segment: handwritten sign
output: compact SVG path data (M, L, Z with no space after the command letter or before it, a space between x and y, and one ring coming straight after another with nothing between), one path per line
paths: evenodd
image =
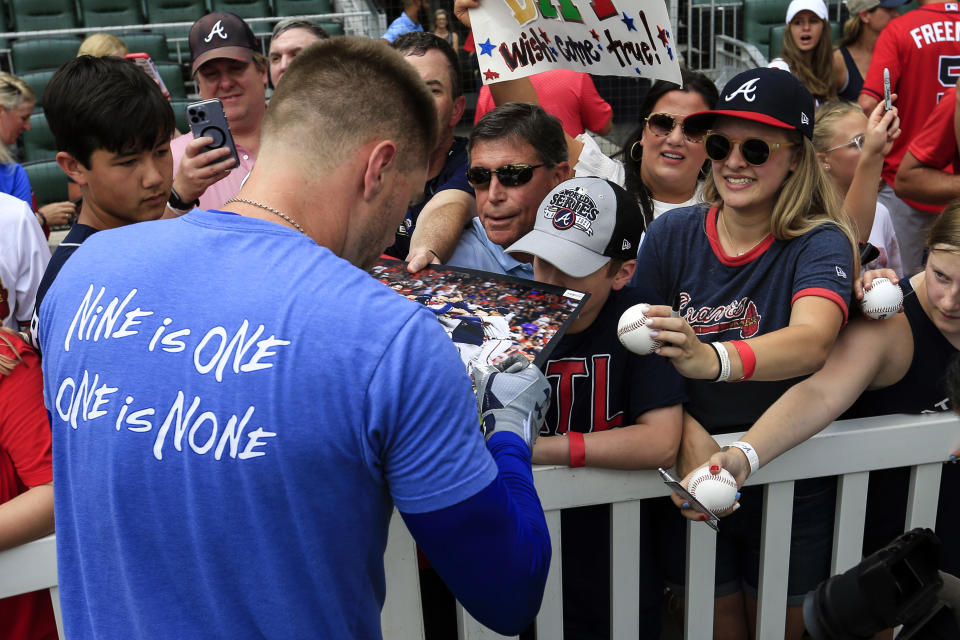
M681 76L674 34L663 0L485 0L478 9L471 10L470 15L482 78L485 84L529 76L546 70L565 68L597 75L610 75L662 79L680 83Z

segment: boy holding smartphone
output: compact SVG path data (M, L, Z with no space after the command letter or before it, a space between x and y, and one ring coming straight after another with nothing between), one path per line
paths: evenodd
M76 222L52 256L39 287L35 309L39 310L44 295L66 261L87 238L98 231L161 218L164 213L172 182L173 167L169 140L176 126L171 108L156 83L133 63L123 58L80 56L64 64L52 78L44 93L45 114L57 146L57 162L66 175L78 185L82 194L82 202Z

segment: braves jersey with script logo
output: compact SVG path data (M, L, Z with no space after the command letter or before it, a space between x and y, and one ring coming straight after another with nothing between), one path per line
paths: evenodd
M913 357L906 373L899 381L885 388L865 391L851 408L843 415L842 419L884 415L896 413L928 413L951 410L951 406L945 384L944 373L950 360L958 351L944 336L925 313L909 281L906 277L899 284L904 296L904 312L909 323L914 343Z
M592 325L580 333L563 335L543 370L552 387L551 404L541 433L548 435L563 434L570 430L586 433L635 424L638 417L646 411L682 403L686 400L684 381L667 359L657 356L640 356L629 351L618 341L617 327L620 316L630 306L644 302L650 304L664 304L650 288L627 287L619 291L612 292Z
M896 103L901 119L901 135L895 140L891 151L884 160L883 178L892 188L897 170L907 149L942 96L950 88L955 86L960 70L960 8L957 3L938 3L917 8L890 22L878 37L862 92L878 100L884 100L883 69L890 69L891 92L899 95ZM942 206L904 201L920 211L939 212Z
M731 257L724 253L717 234L717 208L698 205L676 210L655 220L648 229L638 257L635 282L648 283L666 301L679 295L681 313L703 342L747 340L788 326L793 303L803 296L818 296L836 302L846 320L852 288L852 247L840 228L826 223L798 238L788 241L775 240L772 235L741 256ZM715 384L705 380L687 380L690 398L687 409L710 433L724 433L752 424L796 379L771 382L752 381Z

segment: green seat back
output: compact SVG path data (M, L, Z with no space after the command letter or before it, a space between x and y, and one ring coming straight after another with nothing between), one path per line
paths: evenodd
M18 40L11 43L11 54L14 73L18 74L45 69L57 68L77 55L81 40L77 37L50 37Z
M193 22L203 16L207 11L204 0L145 0L146 20L151 23ZM189 26L184 27L166 28L153 28L154 31L161 32L168 38L187 38L189 33ZM185 41L180 43L185 61L189 61L189 46ZM170 58L175 56L176 46L168 45L170 50Z
M183 75L180 66L175 63L167 61L155 61L155 65L169 92L171 99L181 99L186 98L186 90L184 84Z
M36 30L74 28L78 26L76 11L74 0L10 0L9 2L14 29L18 31L32 31Z
M344 33L344 27L342 23L336 22L322 22L321 25L327 32L330 36L343 35Z
M55 202L68 201L68 179L55 160L41 160L41 161L25 163L23 166L27 173L39 207Z
M57 69L46 69L44 70L39 70L18 74L20 78L30 86L37 98L36 107L42 108L42 96L45 88Z
M770 48L770 27L785 24L786 10L789 2L782 0L744 0L743 11L743 18L744 40L753 44L762 52L768 52Z
M81 15L84 26L93 27L138 24L143 22L140 0L80 0Z
M126 32L117 35L125 42L129 53L147 53L155 61L167 61L169 56L169 51L166 38L163 34L151 32Z
M211 0L211 9L215 12L231 12L243 18L250 18L271 16L272 14L267 0Z
M34 112L30 118L30 130L23 133L23 139L25 151L25 160L29 162L54 158L57 150L54 138L43 112Z
M332 4L332 0L275 0L276 12L276 16L309 15L327 14L333 12Z
M190 131L189 122L186 113L186 106L192 102L192 100L184 99L172 99L171 104L175 117L178 131L182 133L186 133Z

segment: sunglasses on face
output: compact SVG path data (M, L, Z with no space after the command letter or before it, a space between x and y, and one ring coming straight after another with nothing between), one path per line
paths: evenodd
M545 164L532 165L523 163L505 165L493 170L482 167L472 167L465 172L468 182L475 187L485 188L491 180L491 174L496 174L499 183L506 187L515 187L528 183L532 178L535 169L546 166Z
M788 147L797 144L792 142L772 143L760 138L734 139L718 132L711 132L704 137L704 145L707 156L714 161L722 161L728 158L733 149L735 143L740 145L740 151L743 158L748 164L756 166L764 164L770 157L775 150L781 147Z
M653 135L660 137L664 137L670 134L677 126L681 126L682 133L687 141L696 143L701 141L702 137L702 133L699 135L683 127L681 118L665 112L657 112L649 115L645 120L647 127Z
M864 138L864 134L861 134L845 142L827 149L825 153L845 147L850 146L855 146L858 152L862 152L862 146Z

